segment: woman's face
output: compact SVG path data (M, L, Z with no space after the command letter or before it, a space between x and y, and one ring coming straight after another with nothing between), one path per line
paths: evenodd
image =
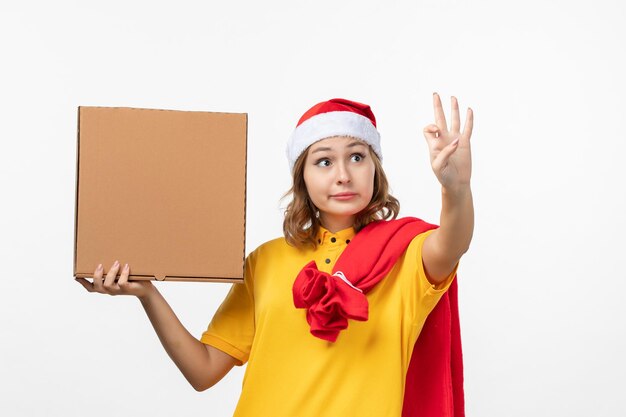
M373 196L375 166L370 154L369 147L366 143L355 138L344 136L336 136L319 141L310 146L307 152L304 169L304 179L310 199L320 212L320 220L323 226L333 232L352 226L357 214L368 206Z

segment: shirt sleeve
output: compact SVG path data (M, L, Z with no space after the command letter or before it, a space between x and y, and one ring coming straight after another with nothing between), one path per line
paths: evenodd
M255 331L255 316L253 282L254 268L254 252L246 258L244 272L244 283L233 283L229 292L213 317L207 329L202 335L200 341L205 344L210 345L230 355L238 361L237 366L241 366L248 361Z
M436 285L432 284L428 281L422 259L422 248L426 237L435 230L430 230L416 236L409 245L405 254L403 269L409 272L407 275L409 279L404 283L408 288L404 291L408 298L407 303L408 312L413 323L421 326L443 295L449 288L456 275L459 263L456 264L448 277L442 282Z

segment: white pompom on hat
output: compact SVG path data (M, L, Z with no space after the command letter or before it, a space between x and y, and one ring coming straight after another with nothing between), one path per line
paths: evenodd
M287 146L287 156L291 173L296 161L309 146L318 141L327 138L337 136L350 136L361 140L370 145L378 157L382 160L382 154L380 144L380 135L376 128L376 122L375 117L369 105L339 98L335 98L315 105L301 117L294 131L289 138Z

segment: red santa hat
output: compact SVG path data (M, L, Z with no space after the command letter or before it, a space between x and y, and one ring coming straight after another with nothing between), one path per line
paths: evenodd
M382 160L382 154L380 146L380 135L376 128L376 119L369 105L339 98L335 98L315 105L301 117L287 144L287 158L292 172L296 161L309 146L320 140L335 136L350 136L361 140L370 145L378 157Z

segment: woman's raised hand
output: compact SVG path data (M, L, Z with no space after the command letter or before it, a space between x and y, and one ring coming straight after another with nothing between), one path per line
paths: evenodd
M126 264L122 271L118 280L116 280L120 267L119 261L115 261L113 265L109 270L105 278L103 278L103 269L102 264L98 265L93 276L93 283L84 278L75 278L89 292L95 292L103 294L116 295L132 295L141 299L147 296L154 287L150 281L128 281L130 266Z
M473 111L468 107L463 133L460 129L460 122L458 101L455 96L451 96L451 124L449 130L448 128L440 97L437 93L433 93L433 100L435 123L427 125L423 131L428 144L432 168L437 178L443 187L453 189L469 185L471 176L471 155L470 142L473 126Z

